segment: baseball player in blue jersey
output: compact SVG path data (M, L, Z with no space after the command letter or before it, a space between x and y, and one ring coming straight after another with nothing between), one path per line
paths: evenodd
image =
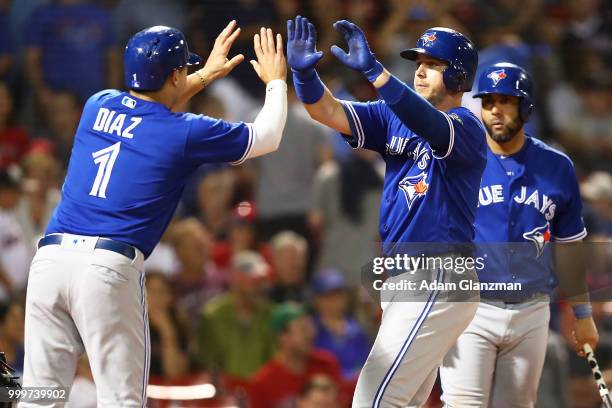
M487 68L479 78L477 97L482 99L482 120L487 130L487 163L482 179L475 222L476 238L479 248L489 256L482 270L478 271L480 283L520 283L520 291L494 290L481 292L481 303L473 320L446 357L440 371L444 393L442 397L447 407L525 408L534 406L547 347L550 293L557 286L558 278L553 271L553 255L550 243L556 243L555 252L574 251L572 243L580 242L587 234L581 216L581 200L573 164L567 156L524 133L523 127L533 109L532 81L525 70L513 64L499 63ZM587 342L595 349L598 336L590 311L583 275L581 289L574 294L581 295L573 305L576 318L574 330L577 352ZM569 275L580 271L561 271L562 265L557 265L561 280L572 280Z
M87 352L97 391L98 407L128 407L145 406L148 377L150 348L143 265L168 225L181 196L187 177L203 163L216 162L236 163L274 151L279 145L286 118L286 66L281 37L264 28L253 38L257 61L250 62L266 86L266 97L263 107L253 123L231 123L201 115L174 112L176 108L213 81L228 74L244 58L241 54L228 61L227 54L240 31L233 20L220 34L204 67L189 76L186 66L200 64L200 57L189 52L184 35L176 29L162 26L151 27L134 35L127 44L124 57L126 92L109 89L95 94L86 101L75 138L61 200L41 240L30 270L26 301L24 387L71 387L78 358L83 352Z
M339 100L323 85L314 67L323 54L315 48L316 38L315 26L299 15L294 21L288 21L288 57L297 94L312 118L340 132L353 148L364 148L378 152L386 161L386 173L380 211L380 232L385 254L391 256L402 251L402 244L423 243L430 249L452 248L459 243L471 243L474 235L473 222L477 204L478 189L486 158L485 132L479 120L468 110L459 106L463 92L470 90L477 65L477 51L469 39L454 30L438 27L427 30L418 40L417 47L402 52L402 56L417 63L413 90L386 71L371 51L363 33L355 24L345 20L335 22L334 27L344 35L349 47L349 53L334 45L331 51L343 64L364 74L377 90L383 100L364 103ZM353 400L353 407L392 407L421 406L428 397L444 355L471 320L477 307L475 302L437 302L439 290L427 291L424 301L414 299L402 301L381 298L383 313L380 329L370 354L360 374ZM440 269L435 271L435 279L439 282L445 281L454 272Z

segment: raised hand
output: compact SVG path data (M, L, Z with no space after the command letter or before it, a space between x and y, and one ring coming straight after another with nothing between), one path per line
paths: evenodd
M316 43L317 33L314 24L310 23L307 18L298 15L294 20L287 20L287 34L288 38L287 47L287 56L289 65L294 71L301 72L305 72L314 69L315 65L323 56L323 52L316 50Z
M280 34L276 34L276 45L273 33L271 29L262 27L259 34L254 34L254 50L258 61L252 60L250 62L260 79L266 84L272 80L279 79L286 81L287 70L286 61L283 50L282 38Z
M224 77L230 73L234 67L244 60L244 56L241 54L234 56L231 60L227 57L233 43L240 33L240 29L237 25L236 21L232 20L219 35L216 39L212 50L202 70L205 77L211 81Z
M334 28L340 32L344 37L349 47L349 52L347 53L337 45L332 45L331 50L332 54L338 58L342 63L350 68L363 72L373 82L376 78L383 70L382 66L376 59L370 48L366 38L362 30L355 24L347 20L341 20L334 23Z

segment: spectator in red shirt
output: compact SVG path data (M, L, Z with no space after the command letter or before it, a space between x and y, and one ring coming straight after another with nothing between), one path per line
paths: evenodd
M336 385L340 384L341 373L339 364L334 356L326 351L313 349L315 329L310 317L303 306L297 303L284 303L274 309L271 320L272 327L278 334L278 350L274 357L256 373L249 388L249 395L252 408L278 408L295 405L300 394L309 381L316 375L325 375L332 379Z
M29 143L28 136L25 130L12 124L13 98L5 82L0 82L0 169L6 169L12 164L17 164L27 151Z

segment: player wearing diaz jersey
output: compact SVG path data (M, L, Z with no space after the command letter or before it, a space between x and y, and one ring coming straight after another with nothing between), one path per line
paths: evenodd
M415 92L383 68L371 51L363 33L354 23L344 20L335 23L334 27L344 35L349 47L348 54L335 45L330 51L348 67L363 72L378 91L383 100L375 102L355 103L336 99L320 80L314 67L324 53L315 50L316 37L315 26L299 15L294 21L288 21L288 61L292 69L296 92L312 118L340 132L352 147L369 149L378 152L386 161L386 174L380 212L380 232L386 255L398 254L404 243L429 243L429 249L444 251L458 243L471 243L474 236L473 224L481 175L485 165L485 132L479 120L469 110L459 107L463 92L470 90L477 65L477 52L470 40L456 31L440 27L427 30L418 40L417 47L403 52L404 58L416 61ZM478 303L435 302L440 292L432 290L426 292L425 301L416 300L384 302L382 322L372 350L361 372L353 400L353 407L391 407L420 406L427 399L444 355L473 317ZM446 281L453 270L436 270L433 274L438 282Z
M77 361L82 352L87 353L96 387L98 407L128 407L145 406L148 377L150 348L143 264L166 228L177 205L188 176L204 162L238 162L274 151L279 145L286 118L286 67L280 34L274 38L271 29L263 29L253 38L257 61L250 62L266 86L266 100L254 123L230 123L201 115L175 112L181 105L211 82L228 74L244 58L241 54L228 61L227 54L240 31L233 20L220 34L204 67L189 76L186 66L200 63L200 57L189 52L185 38L179 30L162 26L148 28L134 35L127 44L124 57L126 92L105 90L91 96L85 105L75 138L61 200L50 222L31 266L26 300L24 387L71 387Z
M550 243L556 241L555 252L572 256L579 255L579 241L587 235L581 216L581 201L574 168L569 158L538 140L524 134L523 126L533 109L532 82L528 73L517 65L499 62L485 70L479 80L477 97L482 98L482 119L487 130L487 164L482 179L475 223L477 247L487 254L487 260L478 274L481 283L520 283L520 290L481 291L481 303L473 320L446 357L440 371L444 393L443 399L447 407L525 407L533 407L546 352L549 317L549 295L559 281L553 272L553 255ZM584 280L574 266L568 267L569 260L557 264L561 285L581 289L573 292L582 296L583 302L574 302L576 349L580 351L587 341L594 349L599 338L591 316Z

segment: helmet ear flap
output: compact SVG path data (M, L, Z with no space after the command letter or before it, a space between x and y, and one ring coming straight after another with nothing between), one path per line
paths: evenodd
M533 103L529 100L525 98L521 98L519 114L521 119L524 123L528 122L529 118L532 113L534 109L534 107Z
M457 89L454 89L457 91L462 88L463 84L466 82L467 78L467 73L462 70L459 70L456 75L456 79Z
M444 83L447 89L454 92L457 92L461 90L468 79L468 76L464 69L453 64L450 64L446 69L443 75Z

